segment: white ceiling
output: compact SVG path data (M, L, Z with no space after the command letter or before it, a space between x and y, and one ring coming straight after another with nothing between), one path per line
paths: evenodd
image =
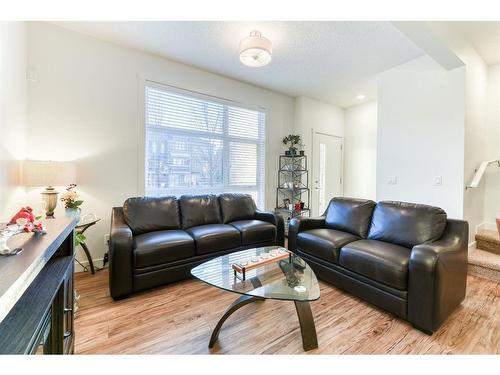
M56 22L60 26L105 40L159 55L170 59L293 96L303 95L345 107L360 103L356 96L363 93L368 101L377 97L375 75L390 68L423 55L422 51L389 22L215 22L173 21L157 22ZM269 65L259 68L246 67L238 61L238 42L253 30L258 30L273 42L273 59Z
M496 21L462 21L458 22L451 22L452 26L457 30L473 45L475 49L483 59L487 65L491 65L500 63L500 22Z

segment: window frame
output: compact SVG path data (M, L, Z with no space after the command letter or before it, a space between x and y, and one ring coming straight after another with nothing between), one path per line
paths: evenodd
M243 103L236 101L167 84L148 79L138 76L138 136L137 189L138 195L145 196L146 192L147 149L146 144L146 91L147 87L151 87L218 103L224 105L237 107L263 113L265 117L264 121L263 138L263 142L245 137L229 136L228 131L228 127L224 125L222 134L206 132L207 136L214 139L229 140L227 144L230 145L231 141L257 145L257 158L261 159L263 172L262 176L257 172L257 185L245 185L235 186L234 189L230 188L228 183L230 170L228 165L229 161L229 147L224 147L224 155L223 159L224 163L223 172L224 179L223 188L226 191L254 191L256 186L258 191L261 185L263 195L260 199L262 204L256 203L263 210L267 205L268 188L267 187L268 169L266 164L268 151L267 146L268 122L269 112L267 108ZM199 136L204 132L187 129L175 129L176 134L194 135ZM171 194L179 196L182 189L177 190L172 190Z

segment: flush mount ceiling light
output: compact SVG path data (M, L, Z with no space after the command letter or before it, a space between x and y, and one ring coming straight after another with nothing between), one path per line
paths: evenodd
M261 32L257 31L252 31L249 36L240 41L240 61L245 65L252 67L259 67L267 65L271 61L272 55L272 44L270 40L262 36Z

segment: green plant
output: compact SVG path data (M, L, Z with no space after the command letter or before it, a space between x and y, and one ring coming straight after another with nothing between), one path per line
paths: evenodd
M282 141L284 145L289 147L289 150L293 153L295 153L297 149L296 145L297 145L301 143L301 139L300 135L297 135L291 134L285 137L284 137Z
M80 245L80 244L85 242L86 238L86 236L84 234L80 233L76 233L74 239L74 246L75 248Z

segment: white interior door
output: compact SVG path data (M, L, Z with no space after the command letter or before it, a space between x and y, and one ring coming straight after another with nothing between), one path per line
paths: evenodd
M318 216L323 214L331 198L342 195L343 191L342 186L343 161L342 157L343 139L339 137L313 131L313 140L312 189L311 193L312 197L312 216Z

